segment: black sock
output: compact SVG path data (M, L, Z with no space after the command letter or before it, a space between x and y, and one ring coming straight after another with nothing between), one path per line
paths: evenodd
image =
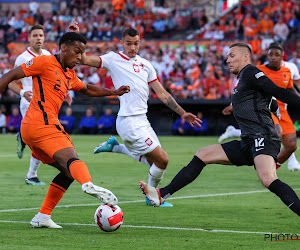
M185 167L181 169L178 173L173 179L169 185L165 187L160 189L161 197L166 198L182 188L190 183L196 179L206 164L200 159L196 156L194 156L194 157L190 163Z
M269 190L277 195L283 202L285 204L294 212L299 216L300 216L300 201L297 195L291 187L285 183L282 182L278 179L277 179L271 183L269 187Z
M66 190L67 190L74 180L75 179L71 179L66 176L62 173L61 172L51 181L54 183L62 187Z

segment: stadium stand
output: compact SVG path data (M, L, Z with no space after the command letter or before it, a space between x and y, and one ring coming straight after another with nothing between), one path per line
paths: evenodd
M168 0L154 1L141 0L85 1L76 0L70 1L13 1L20 3L19 7L10 8L11 1L0 0L1 5L0 10L0 76L12 68L16 57L25 49L29 29L31 25L39 23L44 26L46 39L45 48L53 53L58 52L56 42L67 29L69 24L75 21L79 23L81 33L88 39L87 54L100 55L112 50L117 52L121 49L118 42L124 29L128 27L134 27L140 32L142 40L140 51L140 55L149 60L157 71L159 79L166 89L177 99L200 100L229 100L234 79L229 73L226 66L226 54L229 48L229 44L237 40L246 42L252 47L254 54L254 63L258 65L264 63L266 59L266 48L273 40L283 42L286 54L286 60L293 60L298 66L300 59L300 7L298 1L288 0L246 0L229 7L226 1L219 1L220 12L214 15L204 7L209 6L209 1L172 1ZM76 68L78 75L84 82L102 85L109 88L113 87L111 79L104 69L96 70L81 66ZM2 97L14 97L13 93L8 90L2 93ZM155 100L157 96L151 91L150 98ZM76 94L75 99L84 97Z

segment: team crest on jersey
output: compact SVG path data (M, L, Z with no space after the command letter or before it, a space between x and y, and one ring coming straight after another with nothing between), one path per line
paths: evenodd
M139 73L140 72L139 65L135 64L133 64L133 68L136 73Z
M286 74L283 74L284 78L288 77L286 75Z
M33 63L33 59L29 60L31 61L26 62L26 68L30 67Z
M266 75L262 72L258 72L260 73L255 74L255 76L257 79L260 78L260 77Z

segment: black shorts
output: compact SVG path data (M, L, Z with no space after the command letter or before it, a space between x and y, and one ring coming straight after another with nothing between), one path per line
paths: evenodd
M258 155L263 154L272 156L277 163L277 156L280 152L281 142L265 138L252 138L250 139L245 139L239 140L241 141L236 140L221 144L230 162L237 166L241 166L245 165L252 166L254 165L254 158Z

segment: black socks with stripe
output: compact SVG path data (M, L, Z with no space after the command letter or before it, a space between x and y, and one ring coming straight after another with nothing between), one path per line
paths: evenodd
M178 173L173 179L169 185L165 187L160 189L161 196L162 198L166 198L187 185L196 179L206 164L200 159L196 156L194 156L194 157L190 163L185 167L181 169Z

